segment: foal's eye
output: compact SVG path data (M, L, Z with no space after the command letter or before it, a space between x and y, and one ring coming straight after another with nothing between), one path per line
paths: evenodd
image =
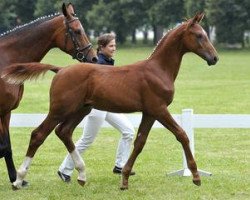
M203 35L202 34L198 34L197 37L198 39L202 39Z

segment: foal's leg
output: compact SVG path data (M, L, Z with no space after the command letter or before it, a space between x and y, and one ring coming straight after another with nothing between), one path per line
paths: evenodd
M199 186L201 185L201 182L199 174L197 170L197 166L192 154L189 144L189 140L186 133L185 132L176 122L171 115L167 109L164 109L164 113L163 111L160 116L157 120L164 126L173 133L178 141L182 144L185 155L187 159L187 163L188 167L192 173L193 177L193 183Z
M70 154L75 165L76 170L79 172L78 181L78 183L82 186L84 186L86 182L85 164L77 149L76 149L73 141L72 140L72 135L75 128L82 120L91 110L91 108L90 107L86 107L84 111L80 111L72 116L68 118L69 119L59 125L56 129L55 131L57 136L59 137L66 147Z
M34 130L31 135L29 146L27 151L25 159L22 164L19 168L17 172L17 178L15 182L13 184L13 189L20 189L22 186L22 182L28 171L28 169L31 164L31 162L36 152L40 146L55 127L58 123L59 122L49 115L51 114L49 114L39 127Z
M138 155L139 155L143 148L146 142L148 135L149 132L155 120L155 119L147 115L143 114L141 123L140 124L137 134L137 136L134 142L134 148L127 162L123 168L122 171L122 183L120 189L125 190L123 189L128 189L128 182L129 176L135 161Z

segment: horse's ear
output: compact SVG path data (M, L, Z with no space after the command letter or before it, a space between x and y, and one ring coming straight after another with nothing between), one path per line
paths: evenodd
M68 15L67 10L65 3L63 3L62 7L62 11L65 17L69 16Z
M63 3L62 8L63 13L66 18L70 18L70 16L75 16L74 7L72 3L68 3L66 7L65 3Z
M67 8L70 14L70 15L75 16L75 12L74 5L72 3L68 3Z

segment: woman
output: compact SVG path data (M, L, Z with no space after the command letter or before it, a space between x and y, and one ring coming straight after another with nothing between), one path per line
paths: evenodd
M87 149L93 142L104 121L105 120L115 128L121 133L121 138L118 144L114 170L113 168L113 173L117 174L121 174L122 167L124 166L128 159L130 153L130 149L135 131L130 121L126 118L124 114L120 114L103 111L93 109L90 113L86 118L86 122L84 126L84 133L81 138L77 141L75 145L77 150L81 153ZM114 65L114 61L112 58L116 50L116 42L114 34L104 34L99 37L97 42L98 46L97 50L98 58L98 64L109 65ZM70 182L71 178L74 168L74 164L69 153L64 160L59 168L58 174L64 182ZM131 172L131 176L135 174L135 172Z

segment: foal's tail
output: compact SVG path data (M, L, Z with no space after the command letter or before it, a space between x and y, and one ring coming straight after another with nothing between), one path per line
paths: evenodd
M63 68L61 67L57 67L52 65L39 63L33 62L35 63L19 63L13 64L4 68L1 74L1 78L2 78L6 81L13 84L21 84L27 80L32 80L37 79L40 75L44 75L48 70L52 71L56 73Z

